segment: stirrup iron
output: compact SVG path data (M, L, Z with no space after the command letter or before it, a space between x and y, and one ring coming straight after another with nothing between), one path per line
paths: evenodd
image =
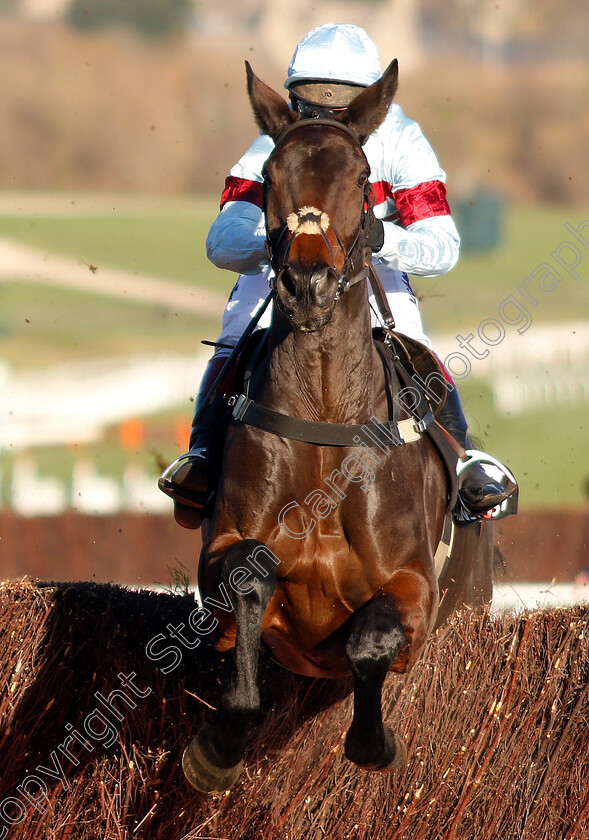
M481 450L470 449L466 450L467 459L459 460L456 467L458 476L474 463L478 463L483 469L489 478L501 484L508 496L502 503L488 510L476 519L496 521L517 513L519 489L515 476L502 462Z

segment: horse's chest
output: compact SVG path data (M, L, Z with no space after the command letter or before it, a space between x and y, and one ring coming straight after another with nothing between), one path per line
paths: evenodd
M242 536L278 546L279 550L299 564L304 561L321 565L323 556L356 557L359 563L372 562L375 553L390 527L390 509L394 498L398 513L413 505L412 496L399 470L393 467L393 453L378 457L359 448L318 447L295 441L285 441L273 435L241 427L233 437L225 465L230 480L224 483L222 491L224 517Z

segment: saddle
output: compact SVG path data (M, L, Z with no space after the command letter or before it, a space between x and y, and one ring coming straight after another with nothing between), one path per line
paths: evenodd
M434 415L445 405L448 389L448 383L441 363L436 355L427 346L416 340L397 331L391 334L394 343L395 349L404 367L413 372L415 382L422 387ZM384 328L373 328L373 336L376 342L385 342L386 334Z

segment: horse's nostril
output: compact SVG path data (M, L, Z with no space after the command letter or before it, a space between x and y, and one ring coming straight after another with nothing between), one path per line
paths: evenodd
M279 296L285 305L293 306L296 301L296 297L297 291L296 282L286 269L283 269L279 274L277 280L277 289Z
M338 277L337 272L330 268L324 268L316 273L313 280L312 289L312 294L315 301L319 306L324 307L331 304L337 292L338 284Z
M282 280L285 290L291 296L295 297L297 289L295 280L293 278L289 273L285 272L283 275Z
M294 292L294 283L292 278L289 274L287 268L282 268L278 273L276 279L276 285L280 288L289 293Z

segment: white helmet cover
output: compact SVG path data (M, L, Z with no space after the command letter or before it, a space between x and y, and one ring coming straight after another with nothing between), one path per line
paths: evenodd
M317 27L307 34L296 47L288 69L288 75L283 87L288 89L292 84L306 80L330 81L367 86L380 79L382 74L379 56L376 46L363 29L354 25L326 23Z

